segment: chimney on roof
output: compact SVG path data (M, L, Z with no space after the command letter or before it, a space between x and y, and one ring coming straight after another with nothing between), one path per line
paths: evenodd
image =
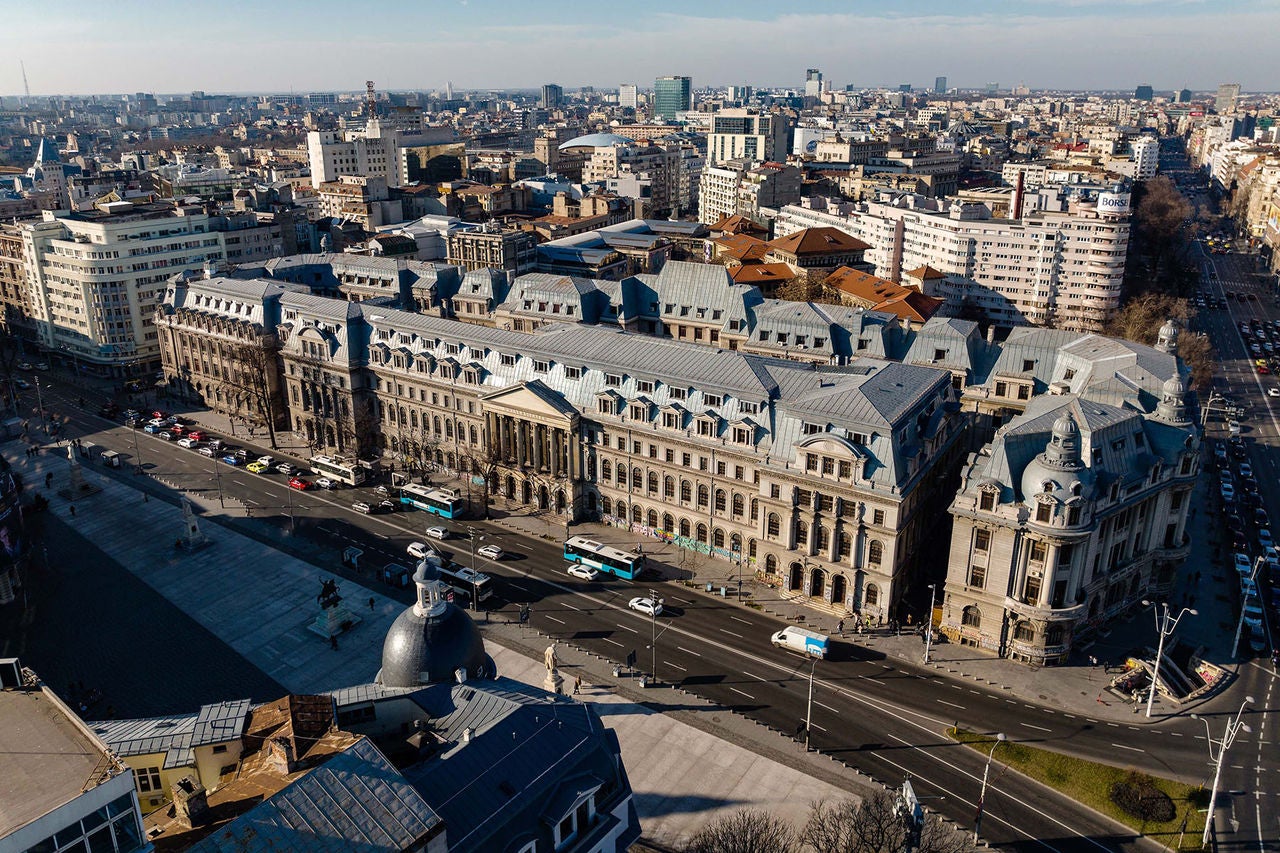
M288 738L277 737L269 739L266 745L268 751L267 766L274 770L282 775L287 775L297 770L297 761L292 742Z
M186 775L171 786L172 800L176 818L183 827L190 829L205 822L209 810L206 789L193 775Z

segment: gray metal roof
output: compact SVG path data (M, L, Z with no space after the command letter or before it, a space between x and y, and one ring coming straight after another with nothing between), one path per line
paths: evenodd
M292 851L326 853L373 853L411 849L432 832L442 819L368 739L362 739L190 848L193 853L241 853L246 850Z
M189 747L197 718L196 714L128 720L114 720L92 723L93 731L119 756L130 756L165 752L171 749Z
M195 721L190 746L194 747L223 742L239 737L243 731L245 722L248 716L251 703L249 699L240 699L202 706Z

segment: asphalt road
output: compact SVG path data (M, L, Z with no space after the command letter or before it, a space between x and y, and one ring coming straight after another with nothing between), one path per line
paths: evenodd
M1044 745L1087 757L1199 782L1208 780L1201 723L1181 719L1152 729L1108 723L941 679L932 672L878 657L851 643L837 643L831 659L815 664L769 645L778 621L668 581L657 589L670 608L655 620L626 609L629 598L645 594L650 586L617 580L582 582L567 575L554 544L525 539L480 522L473 525L510 553L500 564L476 556L476 566L496 579L498 606L513 610L530 602L533 627L620 662L634 650L640 670L656 668L658 677L792 734L809 713L809 675L813 672L812 741L815 747L892 786L908 777L931 808L972 826L985 759L948 741L943 731L955 722L971 730L1005 733L1011 740ZM344 546L360 546L366 571L392 561L408 565L404 547L438 518L415 512L370 517L350 510L352 500L373 498L371 489L297 493L281 474L254 475L80 410L73 395L55 383L44 402L69 417L67 433L129 457L117 476L130 480L129 468L137 457L155 479L235 499L255 508L253 521L236 521L258 535L335 567ZM986 796L983 835L995 844L1065 851L1147 849L1151 844L1065 797L997 770ZM464 565L471 561L468 541L456 538L447 544ZM1234 747L1241 756L1250 748L1247 735Z

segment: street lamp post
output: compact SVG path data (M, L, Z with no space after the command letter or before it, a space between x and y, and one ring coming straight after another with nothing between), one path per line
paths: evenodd
M1175 618L1171 619L1167 602L1160 602L1161 611L1153 610L1159 635L1157 655L1148 698L1145 716L1150 719L1161 666L1164 640L1175 631L1180 620L1183 616L1189 614L1193 616L1199 615L1195 608L1184 607ZM1143 606L1152 606L1149 601L1143 600Z
M649 595L651 606L650 610L651 620L651 675L656 685L657 680L656 673L656 615L658 603L658 598L655 591L650 588Z
M471 596L471 610L474 612L478 611L478 605L476 598L474 583L474 577L476 573L476 543L479 532L475 527L467 526L466 530L468 534L470 544L471 560L471 569L473 577L473 593ZM483 540L483 535L478 537Z
M41 423L43 431L48 435L48 424L44 406L42 400L42 390L39 376L34 376L34 382L37 393L37 403L41 418Z
M805 729L805 745L806 753L810 751L811 738L813 697L814 673L816 667L817 657L811 661L811 666L809 675L808 694Z
M926 645L924 654L923 663L927 665L930 661L932 626L933 615L936 599L936 584L930 584L928 587L931 593L930 600L930 607L924 628L926 632Z
M1231 746L1239 731L1250 732L1250 727L1241 720L1245 707L1255 702L1252 696L1247 696L1233 719L1228 720L1221 740L1215 742L1212 738L1208 720L1202 718L1197 714L1190 715L1194 719L1202 719L1206 728L1206 739L1211 759L1215 764L1215 771L1202 840L1202 847L1208 844L1210 832L1213 823L1217 792L1222 768L1226 752ZM1217 748L1217 757L1213 757L1215 744Z
M976 845L979 841L980 826L983 815L985 797L989 776L989 771L996 748L1006 740L1006 734L998 733L990 751L984 769L984 773L977 805L974 827L973 841Z

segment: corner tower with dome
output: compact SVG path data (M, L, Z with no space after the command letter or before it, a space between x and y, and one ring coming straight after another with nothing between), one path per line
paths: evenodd
M1048 394L1032 398L1025 411L997 430L994 439L970 457L962 472L962 485L950 508L953 527L942 610L942 631L954 642L976 647L1000 656L1040 665L1065 664L1073 648L1144 598L1166 596L1190 547L1185 530L1199 464L1199 438L1188 410L1185 370L1179 361L1175 372L1161 384L1159 396L1141 388L1128 392L1112 387L1086 394ZM1170 321L1161 328L1156 351L1176 357L1177 327Z

